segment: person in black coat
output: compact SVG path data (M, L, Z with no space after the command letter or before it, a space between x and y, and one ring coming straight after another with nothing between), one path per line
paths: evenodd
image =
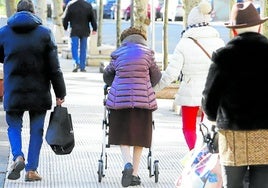
M213 63L210 68L203 93L202 105L203 109L209 120L215 121L219 131L219 147L220 161L222 166L223 188L242 188L245 176L249 171L247 178L249 183L249 187L260 188L267 187L268 183L268 115L268 92L265 88L268 81L267 73L268 45L268 39L260 33L262 24L268 20L268 17L261 19L256 9L252 3L248 2L234 4L232 9L229 23L226 23L226 27L230 29L235 37L227 43L225 47L218 49L212 56Z
M90 25L90 23L93 29L92 35L95 35L97 30L97 26L96 19L94 15L94 11L92 5L84 0L73 0L68 3L64 13L63 20L63 26L65 30L67 30L69 25L70 25L71 30L70 34L71 40L71 45L72 57L74 61L75 65L73 72L77 72L79 68L82 72L86 72L85 65L86 67L87 47L87 40L91 32Z
M20 0L17 5L17 12L7 20L7 24L0 29L0 62L3 63L4 75L4 91L3 104L6 115L6 121L8 125L8 136L14 161L9 172L7 178L11 180L15 180L20 178L20 172L25 168L26 172L25 181L33 181L42 180L41 176L37 173L40 151L43 140L43 130L45 118L47 111L51 109L52 103L51 86L53 87L56 99L56 104L61 105L64 101L66 94L66 88L62 72L59 64L57 48L53 34L50 29L42 25L41 19L34 14L34 6L31 0ZM30 137L28 151L27 163L25 166L25 156L22 150L22 138L21 133L23 125L23 116L26 111L29 111L30 125Z

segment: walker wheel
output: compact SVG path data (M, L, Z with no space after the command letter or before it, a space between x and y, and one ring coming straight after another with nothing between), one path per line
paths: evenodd
M159 182L158 181L159 175L159 162L160 161L156 160L154 162L154 169L155 183Z
M101 160L99 160L98 167L98 172L97 170L98 176L98 182L101 182L103 175L103 161Z

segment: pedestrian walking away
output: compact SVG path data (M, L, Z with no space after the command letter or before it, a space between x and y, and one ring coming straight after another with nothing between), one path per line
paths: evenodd
M202 92L203 91L209 67L211 63L211 59L208 57L217 49L224 46L224 42L217 30L210 25L212 6L205 0L204 0L191 10L188 16L186 29L182 31L181 37L175 49L169 64L163 73L160 82L153 88L156 92L162 89L172 83L177 81L179 76L180 78L179 89L175 101L175 105L181 106L182 124L183 133L189 150L192 150L195 146L197 137L196 130L196 125L201 104ZM203 113L200 117L202 122ZM202 45L201 49L198 45ZM198 43L197 45L194 41Z
M123 187L133 186L142 184L138 172L143 148L150 148L152 140L152 112L157 109L157 105L155 93L152 88L161 79L161 73L155 61L154 53L151 49L147 47L147 37L146 32L139 28L131 27L123 31L120 37L121 45L111 55L111 62L105 69L103 75L104 82L110 86L110 89L106 101L106 105L109 110L109 144L114 145L119 145L121 150L124 168L121 183ZM133 155L131 155L131 149L133 149Z
M219 49L213 54L212 61L207 78L205 88L203 92L202 107L209 120L216 121L216 125L219 130L219 151L222 170L223 184L224 188L243 188L246 176L250 187L259 188L268 188L268 116L267 118L268 92L264 88L268 81L267 74L267 62L268 40L265 36L261 34L261 28L263 23L268 20L268 17L261 18L258 12L252 3L248 1L247 2L237 3L233 5L231 12L229 22L224 25L231 30L233 34L233 38L227 43L225 47Z
M0 29L0 62L3 63L4 77L4 90L3 105L6 117L6 121L8 125L7 131L14 163L10 167L7 178L11 180L16 180L20 178L21 171L25 168L26 172L25 181L38 181L43 178L37 172L41 147L43 142L43 130L46 112L52 108L51 83L56 97L56 104L60 105L64 102L64 98L66 94L66 89L62 71L59 64L57 48L52 31L48 28L42 25L41 19L34 14L34 6L31 0L20 0L17 5L17 12L8 19L7 24ZM23 116L27 110L29 112L30 124L30 137L27 158L22 150L22 140ZM26 158L28 163L25 163Z
M63 19L63 26L66 31L70 25L70 29L71 47L72 57L74 61L74 67L73 72L77 72L80 69L81 72L86 72L86 61L88 48L87 41L90 34L95 35L97 30L97 24L96 19L94 15L94 11L92 5L84 0L73 0L68 3L64 12ZM92 27L92 34L91 31L90 24Z

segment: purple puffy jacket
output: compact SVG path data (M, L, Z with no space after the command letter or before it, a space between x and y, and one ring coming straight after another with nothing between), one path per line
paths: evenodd
M105 83L111 86L108 95L106 103L107 107L111 109L141 108L144 109L157 110L157 105L155 93L152 87L157 84L161 78L161 72L157 65L155 61L154 52L146 46L141 44L126 42L111 54L112 59L109 65L105 69L103 74L103 78Z

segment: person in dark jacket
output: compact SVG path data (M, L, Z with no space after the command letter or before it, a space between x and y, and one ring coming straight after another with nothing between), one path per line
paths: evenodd
M157 109L156 97L153 88L159 81L161 77L161 73L155 61L154 52L148 48L146 42L147 38L145 32L138 28L130 27L122 32L120 39L122 43L120 47L115 50L111 55L111 62L105 69L103 75L104 82L110 86L109 92L106 101L106 105L109 110L109 144L116 145L120 145L124 164L123 176L121 182L123 187L126 187L136 185L140 185L141 181L138 175L138 171L143 147L149 148L151 146L152 132L152 112ZM130 146L134 146L133 151L133 160L130 151Z
M97 26L96 19L94 15L94 11L92 5L84 0L73 0L68 3L64 13L63 20L63 26L65 30L67 30L69 25L70 25L71 32L70 30L72 58L73 58L75 65L73 72L77 72L79 68L81 72L86 72L85 65L86 67L87 47L87 40L91 32L90 25L91 24L93 30L91 35L95 35L97 30Z
M267 73L268 45L268 39L260 33L262 24L268 20L268 17L261 19L256 9L252 3L248 2L234 4L232 9L229 23L226 23L226 27L230 29L234 35L233 39L229 41L225 47L221 48L214 53L212 58L213 62L210 68L203 93L202 105L203 109L209 120L214 121L219 129L219 151L222 170L223 184L224 188L243 188L243 180L248 171L249 187L259 188L263 188L268 186L268 109L268 92L265 88L268 81Z
M15 180L20 178L20 172L25 168L26 172L25 181L37 181L42 179L37 170L39 163L39 157L43 139L43 132L44 122L47 110L52 108L51 84L54 90L57 105L61 105L64 101L66 94L66 89L62 71L59 64L57 49L53 34L50 29L42 25L41 19L34 14L34 6L31 0L20 0L17 5L17 12L7 20L7 24L0 29L0 62L3 63L4 75L4 95L3 104L6 115L6 121L8 125L8 136L14 161L8 174L7 178L11 180ZM23 125L23 116L26 111L29 111L30 125L30 136L27 159L27 163L25 166L25 156L22 150L22 138L21 133Z

